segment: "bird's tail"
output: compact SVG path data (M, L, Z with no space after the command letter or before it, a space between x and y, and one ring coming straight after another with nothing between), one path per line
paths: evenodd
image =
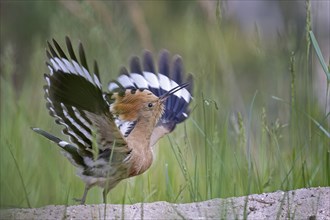
M66 142L61 140L60 138L56 137L53 135L39 128L36 128L32 127L31 129L37 133L45 137L58 145L63 148L66 144L69 145L70 145L70 144Z
M51 141L57 144L60 148L64 150L63 152L66 157L68 158L71 163L77 167L86 167L86 165L84 161L82 156L79 154L78 149L77 147L65 141L64 141L57 137L39 128L36 128L32 127L31 129L37 133L45 137Z

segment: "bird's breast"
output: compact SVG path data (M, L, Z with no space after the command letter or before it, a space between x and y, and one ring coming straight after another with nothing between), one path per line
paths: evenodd
M145 148L136 147L132 149L130 163L129 161L130 165L129 175L130 177L142 174L143 173L150 167L153 161L153 156L151 148L149 146L145 146Z

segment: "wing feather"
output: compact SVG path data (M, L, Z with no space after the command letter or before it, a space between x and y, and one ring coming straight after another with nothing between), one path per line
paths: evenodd
M108 86L108 91L113 92L120 88L129 89L147 89L154 93L158 97L164 94L173 88L183 83L189 82L189 86L171 95L166 101L164 113L158 123L151 138L155 140L153 144L158 141L159 138L170 132L175 128L177 124L182 122L190 115L189 105L192 100L192 91L193 87L192 83L192 75L185 76L182 59L178 54L174 56L171 63L169 51L163 49L160 53L158 63L158 74L156 71L155 64L152 55L149 51L145 51L143 55L143 69L142 69L139 58L135 56L130 60L130 72L128 72L126 68L123 67L119 74L117 80L111 81ZM122 122L116 122L117 126Z
M54 47L48 42L47 56L49 60L46 64L50 70L50 74L45 74L46 85L44 87L47 104L46 105L49 110L51 116L55 118L56 123L64 125L63 133L69 136L71 141L76 144L81 155L93 158L93 145L96 139L99 152L99 156L104 155L105 159L110 159L105 157L110 151L114 151L114 156L117 158L126 157L129 150L123 136L117 127L113 117L109 111L109 100L104 100L104 94L101 89L101 84L98 67L96 62L94 62L94 73L90 74L85 53L82 44L79 44L79 54L80 62L78 61L69 38L67 36L66 43L69 54L69 58L54 39L53 41Z

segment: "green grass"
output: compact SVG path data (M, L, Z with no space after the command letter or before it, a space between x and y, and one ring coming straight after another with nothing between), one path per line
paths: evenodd
M194 100L191 105L192 112L190 118L167 137L161 140L155 150L155 160L151 168L143 175L123 181L108 194L108 203L129 203L163 201L182 203L221 197L222 198L282 190L330 185L330 163L329 112L317 103L312 87L313 73L308 65L321 65L311 61L308 38L311 27L307 27L303 36L287 33L286 37L280 36L276 47L264 45L258 40L258 27L252 39L245 38L235 24L225 22L219 3L215 22L208 21L196 3L182 4L159 2L165 7L156 7L149 2L140 5L142 14L146 19L152 47L155 56L161 48L166 48L173 53L179 53L183 58L186 70L194 75ZM24 71L19 73L22 83L19 90L12 80L13 74L22 64L15 59L15 49L12 41L1 41L1 79L0 200L0 207L38 207L50 204L76 204L71 198L80 198L84 189L84 184L75 174L75 169L61 154L58 147L33 132L30 127L40 127L67 140L61 133L61 129L48 114L43 96L43 73L48 71L44 64L46 58L44 50L47 40L54 38L64 47L64 36L69 35L77 47L79 39L84 45L90 65L95 58L99 64L103 84L116 77L121 65L127 65L130 54L141 54L146 39L138 34L139 24L132 22L128 8L123 4L104 2L108 15L113 19L106 20L107 14L103 14L101 9L84 2L75 6L78 14L70 13L62 4L56 5L55 12L47 18L49 27L48 33L34 34L30 42L30 50L25 55L27 64ZM87 203L102 203L102 189L95 187L88 192ZM46 5L36 2L34 7L43 9ZM9 33L4 26L1 30L5 37ZM170 10L172 15L163 21ZM292 46L292 42L296 43L299 47ZM312 37L312 47L316 43Z

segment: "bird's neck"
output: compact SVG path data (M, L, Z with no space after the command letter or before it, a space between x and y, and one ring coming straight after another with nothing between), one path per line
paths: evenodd
M137 121L137 122L134 128L130 134L127 138L128 147L132 149L132 156L131 160L132 168L131 166L130 176L133 176L138 175L142 173L148 169L150 167L153 160L152 149L150 146L150 139L152 132L154 128L154 124L150 124L153 123L147 120L146 120L144 121Z
M152 132L155 126L155 123L151 121L148 120L150 119L143 119L137 121L135 126L131 133L130 134L127 139L128 143L130 141L141 143L141 145L145 146L145 144L149 143ZM146 147L147 149L147 144Z

